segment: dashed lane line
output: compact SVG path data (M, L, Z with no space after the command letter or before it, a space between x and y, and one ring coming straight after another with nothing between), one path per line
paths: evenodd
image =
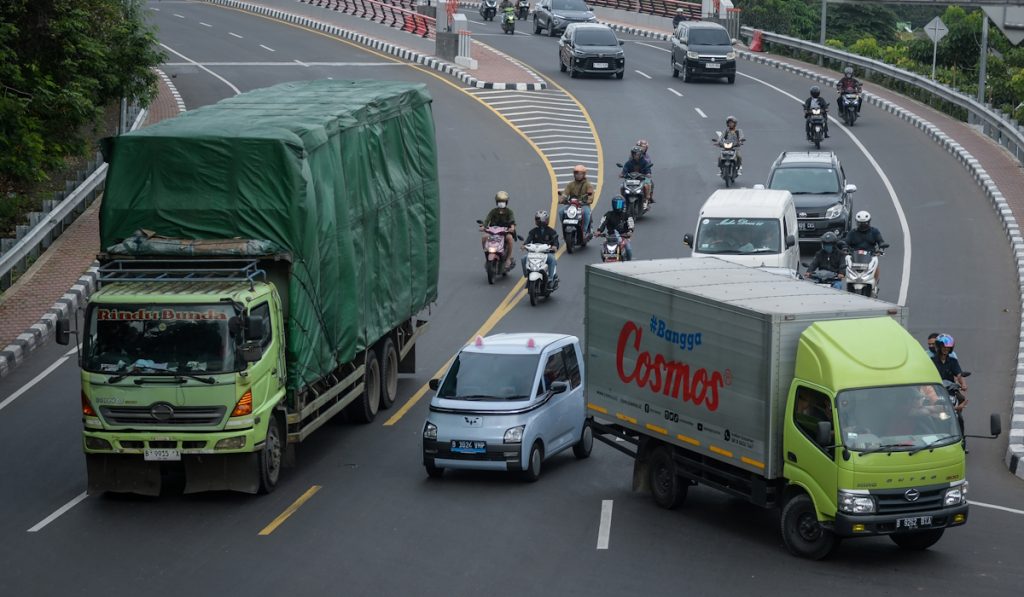
M233 36L239 39L243 39L243 36L240 35L232 32L229 32L229 35Z
M649 80L653 78L652 77L643 72L639 70L635 70L635 73Z
M277 52L274 49L267 46L263 44L259 44L260 47L270 52Z
M706 114L699 108L695 107L695 111L703 118L708 118Z
M668 91L674 94L679 97L683 97L683 94L680 92L672 88L667 88Z
M600 518L597 545L596 549L601 550L607 550L609 546L613 507L613 500L602 500L602 504Z

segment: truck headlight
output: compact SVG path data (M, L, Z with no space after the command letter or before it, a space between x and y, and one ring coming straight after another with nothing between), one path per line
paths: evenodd
M428 421L425 425L423 432L423 438L427 440L437 440L437 426Z
M503 437L503 442L507 444L516 444L522 442L525 428L524 424L519 426L513 427L506 430Z
M838 203L826 209L825 216L826 219L836 219L840 218L844 211L844 207L842 203Z
M88 449L97 450L111 450L112 447L109 441L105 439L87 436L85 439L85 444Z
M698 52L694 51L687 51L686 55L688 59L696 60L700 58Z
M966 480L960 484L947 489L944 496L944 506L955 506L967 503L968 484Z
M838 496L838 507L840 511L853 514L869 514L876 512L876 505L875 498L866 492L839 491Z
M215 450L240 449L244 447L246 442L246 436L236 436L219 440L215 445Z

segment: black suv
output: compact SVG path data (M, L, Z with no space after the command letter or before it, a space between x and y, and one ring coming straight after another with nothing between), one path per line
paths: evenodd
M812 151L808 152L783 152L772 165L767 184L768 189L788 190L793 195L797 212L799 239L801 243L818 243L825 232L833 230L842 240L851 228L853 208L851 198L858 188L854 185L847 183L845 174L837 156L832 151Z
M689 82L695 78L718 78L725 77L730 84L735 82L737 56L727 30L722 26L716 23L697 21L692 22L682 21L676 29L671 39L672 46L671 59L672 73L673 77L679 77L681 72L684 82Z
M534 33L539 34L542 29L546 29L548 35L553 37L565 30L569 23L596 22L597 18L583 0L538 0L534 10Z
M624 51L620 46L624 43L619 40L609 26L596 23L574 23L569 25L559 42L559 65L562 72L568 71L571 77L575 78L579 73L596 74L613 74L621 80L624 75Z

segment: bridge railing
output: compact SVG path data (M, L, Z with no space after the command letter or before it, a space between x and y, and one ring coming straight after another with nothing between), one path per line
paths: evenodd
M416 12L414 0L298 0L301 2L363 18L426 38L436 38L436 19Z

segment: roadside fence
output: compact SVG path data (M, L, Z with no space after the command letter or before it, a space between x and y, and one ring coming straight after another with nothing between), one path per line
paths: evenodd
M414 0L298 0L311 5L345 13L405 31L426 38L436 38L436 19L416 12L416 4Z

